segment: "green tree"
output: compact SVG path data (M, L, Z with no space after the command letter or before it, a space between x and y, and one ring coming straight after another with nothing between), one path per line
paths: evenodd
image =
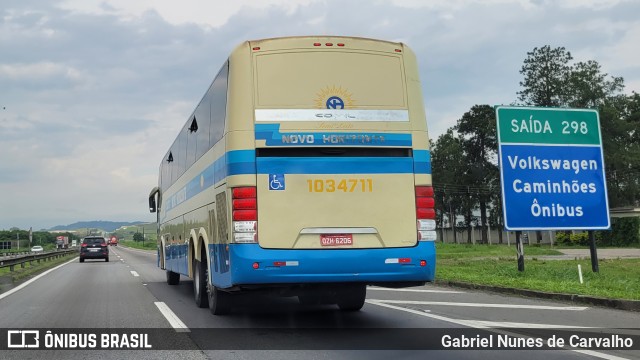
M563 105L563 101L567 96L567 84L571 71L571 67L568 63L573 59L570 53L563 47L551 48L548 44L540 48L535 48L530 52L528 52L522 68L519 72L525 77L519 84L524 88L518 93L520 101L527 105L552 107Z
M634 92L631 96L623 95L608 98L606 102L600 108L600 113L608 192L610 207L638 206L640 199L640 185L638 181L640 173L640 96Z
M137 242L142 241L144 241L144 235L142 233L136 232L133 236L133 240Z
M496 126L495 113L494 109L488 105L475 105L459 119L455 128L460 136L464 156L463 161L465 168L464 177L468 186L468 197L473 200L468 201L467 214L467 226L472 219L471 212L477 202L480 213L480 222L482 242L487 243L487 207L493 195L493 191L498 191L497 184L498 180Z
M459 190L459 186L453 185L459 183L460 176L464 173L464 168L460 160L463 152L460 139L454 133L451 127L445 134L441 135L431 147L432 174L434 179L434 194L436 201L436 211L437 223L441 230L445 227L444 220L445 215L448 221L448 226L453 227L453 232L454 242L458 242L455 231L456 217L459 212L462 202Z
M594 108L603 106L608 99L617 95L624 89L624 82L622 77L615 77L607 78L608 74L602 73L600 64L592 60L585 62L578 62L571 67L565 86L564 94L564 98L560 105L576 108Z

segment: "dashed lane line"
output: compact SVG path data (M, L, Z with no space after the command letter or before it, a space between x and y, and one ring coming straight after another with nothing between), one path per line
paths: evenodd
M190 330L168 306L163 302L154 302L154 303L173 328L178 332L190 332Z

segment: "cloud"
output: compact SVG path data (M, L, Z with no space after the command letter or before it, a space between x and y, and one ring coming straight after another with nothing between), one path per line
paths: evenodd
M287 14L291 14L300 6L319 1L309 0L270 0L256 1L248 0L220 1L214 2L206 0L182 0L179 5L171 0L139 0L135 1L123 0L67 0L60 3L60 8L80 13L99 15L114 15L127 20L134 19L151 10L158 13L164 20L171 24L176 25L188 23L193 23L211 27L220 27L226 24L231 17L245 9L256 9L260 11L271 8L275 8Z

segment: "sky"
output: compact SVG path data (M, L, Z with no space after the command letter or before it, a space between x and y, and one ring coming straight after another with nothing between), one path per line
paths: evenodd
M158 182L158 164L232 49L245 40L304 35L345 35L403 42L416 52L430 136L435 140L475 104L510 104L516 102L522 76L519 72L529 51L547 45L566 48L577 61L597 60L605 74L624 77L626 94L640 90L640 0L605 0L387 0L231 0L2 0L0 15L0 228L44 229L81 221L152 221L156 218L148 212L147 195Z

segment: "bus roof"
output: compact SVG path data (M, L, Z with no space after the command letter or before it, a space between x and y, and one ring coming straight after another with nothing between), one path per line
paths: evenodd
M343 36L296 36L292 37L284 37L253 40L248 41L249 45L251 49L263 51L276 50L301 49L308 49L332 47L348 49L378 51L402 53L406 47L403 43L367 38Z

